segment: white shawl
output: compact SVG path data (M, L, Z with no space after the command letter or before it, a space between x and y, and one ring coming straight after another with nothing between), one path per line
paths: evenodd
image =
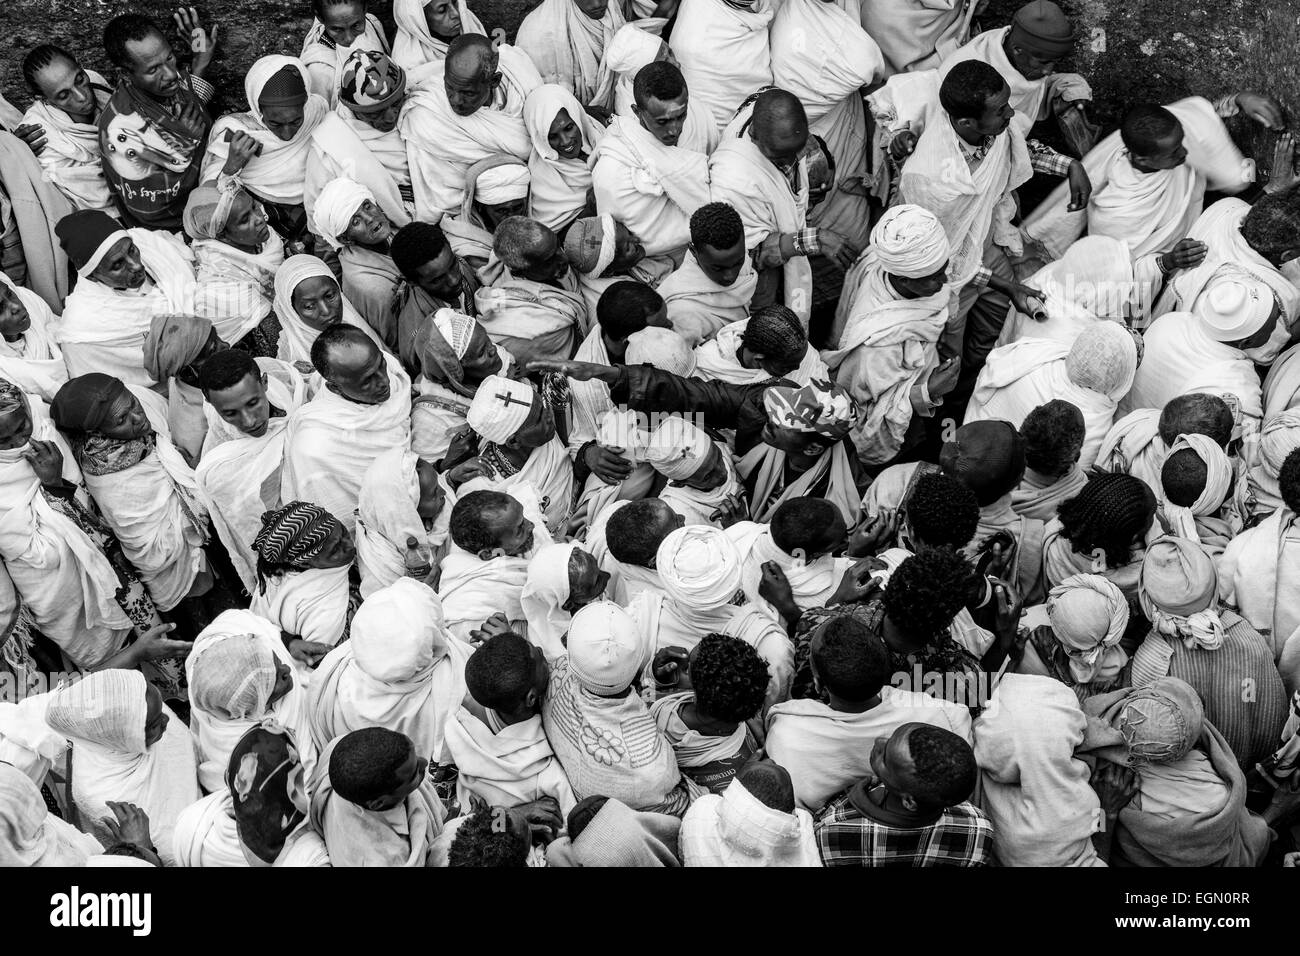
M209 538L207 511L192 470L173 443L166 419L166 402L155 392L139 386L128 386L144 409L156 438L155 449L137 464L108 475L84 475L86 487L121 544L126 557L139 572L159 610L170 611L187 595L198 573L208 565L203 549Z
M702 271L693 252L687 249L682 265L661 282L657 290L665 302L673 327L692 347L708 341L724 326L742 320L747 315L757 282L757 275L747 254L737 279L729 286L718 285Z
M310 351L319 331L307 325L297 313L292 304L292 295L297 286L310 278L323 277L337 281L327 265L315 256L297 255L288 258L276 273L273 307L280 324L277 358L286 363L310 363ZM342 295L342 312L340 321L360 328L383 350L384 345L346 297Z
M748 369L742 366L737 356L742 343L742 337L749 320L745 318L721 328L713 339L695 348L696 369L693 377L708 381L720 381L732 384L745 385L759 384L772 378L763 368ZM813 378L824 382L829 376L827 367L815 349L809 344L798 368L784 377L800 385L807 385Z
M963 0L869 0L861 4L860 19L862 26L879 45L886 61L889 74L932 69L968 39L972 20L979 5Z
M272 310L275 274L285 260L285 250L282 238L272 229L258 253L248 253L221 240L201 239L195 241L192 248L196 263L197 278L195 300L195 314L212 322L219 337L227 343L237 343L256 327Z
M350 566L339 568L290 571L267 580L265 594L254 591L249 610L272 622L280 630L303 640L333 647L341 641L348 623L347 613L350 601L348 577ZM294 680L301 687L309 686L313 673L304 663L294 659Z
M148 279L140 290L119 291L87 278L80 279L65 301L63 314L54 324L55 339L61 346L71 377L97 371L113 375L128 385L154 385L143 365L143 342L155 314L194 315L195 276L192 253L180 238L170 233L135 228L126 230L138 248Z
M551 543L552 539L538 512L537 495L530 486L518 486L509 493L524 507L525 515L534 522L534 535L531 549L519 556L503 555L484 561L452 544L443 563L438 591L448 631L458 639L468 642L470 631L478 629L494 612L502 612L512 625L525 626L526 617L522 609L521 598L531 557L541 548Z
M707 106L718 129L725 127L746 96L773 83L769 43L769 29L777 5L767 0L756 0L752 9L737 9L719 0L681 0L669 43L678 60L692 98Z
M22 117L22 124L38 124L43 128L46 143L37 159L45 177L59 189L77 209L103 211L116 218L119 212L102 169L98 123L77 123L66 111L37 98ZM91 85L97 112L104 108L112 92L103 76L92 70L85 70L86 75Z
M613 36L625 23L621 2L608 2L603 16L597 20L586 15L574 0L543 0L524 17L516 35L516 46L530 56L540 73L544 83L554 83L566 88L583 104L592 103L601 84L602 73L601 68L602 54Z
M689 867L818 867L822 865L811 812L798 806L791 814L772 809L750 794L738 779L734 779L722 794L708 794L695 801L684 816L680 838L683 865Z
M364 598L406 576L405 558L408 537L414 538L436 558L446 550L450 517L457 496L441 473L438 479L445 493L444 504L431 529L427 529L417 511L419 499L419 481L416 469L419 456L410 449L399 447L384 452L376 458L363 479L358 499L356 535L357 563L361 576L361 593Z
M242 131L261 143L261 152L250 160L238 174L241 183L254 195L272 203L294 205L302 204L308 155L315 130L329 113L329 103L319 95L309 95L302 124L290 141L284 141L264 126L258 100L265 85L280 70L291 66L299 71L306 86L311 87L306 66L297 58L272 54L257 60L244 77L244 87L249 109L247 113L228 114L215 122L210 133L202 168L202 181L216 180L229 154L228 132Z
M765 614L778 623L783 623L775 608L760 595L759 588L762 577L762 566L769 561L780 566L791 586L796 604L803 609L822 607L838 587L845 570L854 563L853 559L823 555L810 561L803 557L792 556L776 545L772 538L770 525L743 520L726 529L726 534L736 546L742 562L742 586L749 606Z
M412 186L406 144L397 129L384 134L355 118L346 105L340 104L334 112L324 117L312 133L306 161L303 206L310 218L314 215L316 199L327 184L338 178L348 178L369 189L376 203L397 229L411 221L410 211L402 196L402 188Z
M468 806L472 795L488 802L490 806L512 807L548 796L559 802L561 814L566 816L576 803L573 791L544 731L541 716L536 715L524 721L494 729L465 708L460 708L446 725L445 740L448 756L458 769L457 794L461 806ZM496 717L489 711L489 719Z
M435 37L430 33L424 10L430 0L396 0L393 4L393 16L397 30L393 45L392 59L407 72L433 61L445 59L449 44ZM461 34L487 35L484 25L463 0L458 0Z
M0 273L0 282L9 288L26 309L30 322L29 327L18 340L11 342L0 338L0 377L16 385L25 392L48 402L52 401L54 394L69 376L62 352L54 339L54 330L58 321L45 301L33 291L16 286L7 275Z
M572 619L572 614L562 608L570 596L569 564L573 554L580 546L575 542L548 545L538 550L529 563L527 574L520 601L528 626L527 635L532 644L542 649L549 663L567 652L563 639L567 633Z
M523 117L532 145L528 163L530 175L529 200L529 216L551 229L558 230L574 220L586 206L588 192L592 184L592 174L587 162L579 158L563 159L549 144L549 129L561 110L565 111L580 130L582 137L582 151L589 155L604 136L605 129L588 115L571 93L562 86L547 83L530 92L525 102Z
M552 535L561 536L572 510L573 498L573 467L566 448L557 435L544 445L533 449L521 469L515 475L494 478L480 477L465 483L458 491L461 496L475 490L490 489L514 495L514 490L521 485L527 485L538 495L546 526Z

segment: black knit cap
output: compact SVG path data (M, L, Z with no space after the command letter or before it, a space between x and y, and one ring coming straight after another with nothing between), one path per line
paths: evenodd
M286 66L273 75L265 84L258 95L258 104L259 108L300 106L307 102L308 96L305 84L301 72L295 66Z

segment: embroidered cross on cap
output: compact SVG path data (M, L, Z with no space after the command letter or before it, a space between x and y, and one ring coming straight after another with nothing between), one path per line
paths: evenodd
M528 419L534 399L535 391L529 383L515 381L495 375L487 378L479 385L467 415L467 422L483 439L501 445L517 432Z

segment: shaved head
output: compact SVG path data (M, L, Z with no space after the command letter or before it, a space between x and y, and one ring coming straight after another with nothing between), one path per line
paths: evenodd
M759 95L755 102L751 122L751 138L768 159L779 166L792 164L806 145L809 133L806 112L797 97L783 90L768 90Z
M498 71L498 57L489 39L479 34L468 33L459 35L450 43L444 69L443 84L451 109L458 116L466 117L489 104L501 81L501 75Z
M453 70L459 75L469 77L486 77L496 70L498 60L498 56L489 38L479 34L461 34L450 42L446 59L447 69Z

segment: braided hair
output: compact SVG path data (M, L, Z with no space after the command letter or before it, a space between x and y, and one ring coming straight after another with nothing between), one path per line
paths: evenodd
M53 44L42 44L30 50L23 60L21 68L24 80L31 93L35 96L41 96L41 91L36 78L40 71L49 66L60 58L65 59L75 65L77 61L73 55L61 47Z
M1104 553L1108 568L1122 567L1130 562L1135 544L1147 532L1156 513L1156 497L1151 488L1141 479L1123 473L1093 472L1079 494L1063 502L1058 511L1063 533L1077 554L1091 554L1099 549Z

